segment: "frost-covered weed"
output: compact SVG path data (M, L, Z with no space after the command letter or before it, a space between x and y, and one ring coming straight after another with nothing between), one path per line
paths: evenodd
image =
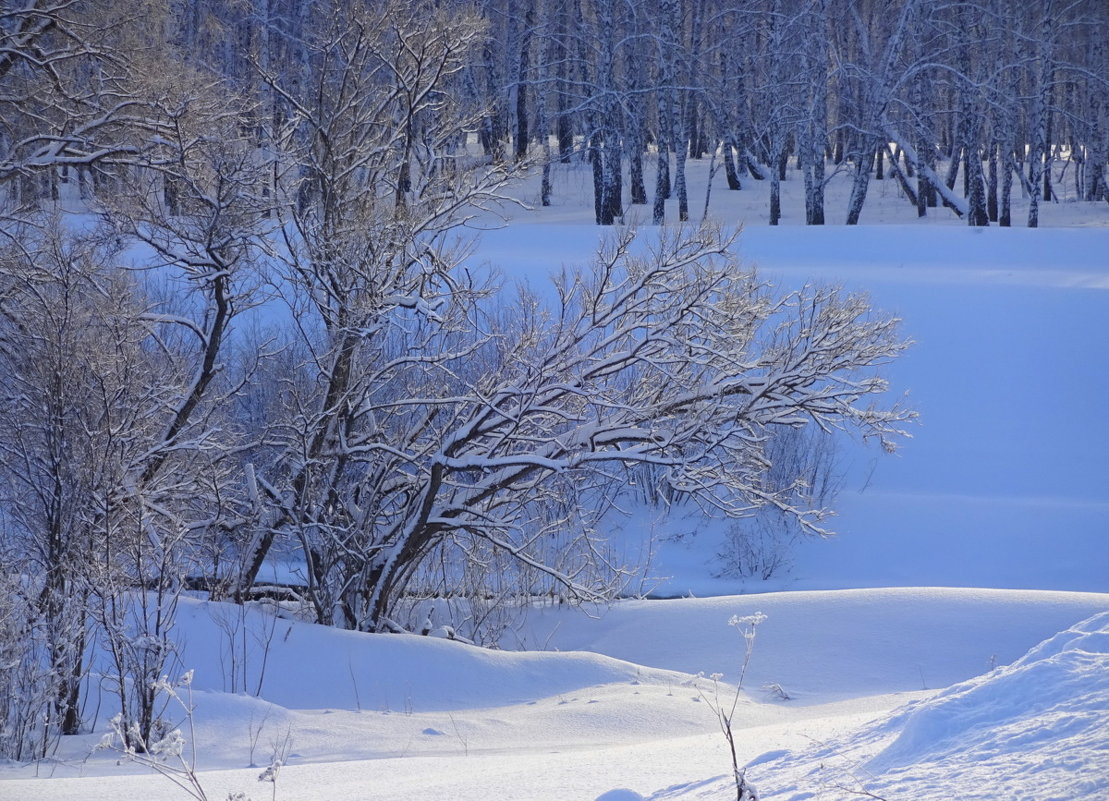
M183 710L188 736L179 728L161 732L156 739L145 740L136 721L126 722L120 713L110 720L111 731L102 738L96 749L116 751L129 761L142 765L167 778L197 801L208 801L208 796L198 778L194 752L189 746L195 739L191 690L193 671L189 670L176 681L170 681L165 675L153 683L153 691L162 693Z
M736 801L758 801L758 791L746 781L746 768L739 765L735 742L733 723L742 689L743 682L751 659L758 628L767 618L765 614L757 612L750 615L733 615L728 621L728 625L735 627L740 633L743 640L743 657L735 690L730 703L721 699L720 690L723 674L715 673L710 676L712 683L712 691L711 696L702 691L701 695L712 710L728 745L736 790Z

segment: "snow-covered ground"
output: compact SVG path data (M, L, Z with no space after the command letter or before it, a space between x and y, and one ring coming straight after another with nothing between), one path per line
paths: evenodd
M504 644L529 650L490 651L435 638L360 635L296 623L252 611L190 600L180 609L180 673L192 669L192 729L179 705L168 710L194 745L197 775L207 799L407 799L593 801L736 798L726 747L712 707L730 702L745 650L730 617L764 612L735 719L737 755L763 799L1109 799L1109 472L1104 463L1109 447L1109 206L1071 203L1045 207L1042 230L968 230L940 209L920 224L889 181L874 187L862 220L883 225L767 228L763 186L726 194L718 178L709 209L724 224L746 223L737 250L766 277L789 287L811 279L868 291L878 306L898 314L915 346L888 374L922 416L913 437L894 458L860 447L843 450L838 539L799 544L791 573L763 583L713 577L719 527L699 523L679 542L651 542L646 514L615 532L632 549L651 545L655 591L676 600L628 601L589 616L562 609L533 609ZM179 799L189 795L168 779L96 747L114 710L105 697L91 734L65 739L54 762L0 766L0 799ZM554 209L517 212L509 227L485 232L476 255L534 283L564 263L586 262L599 236L578 196L588 185L581 169L560 170ZM786 183L786 224L798 221L796 187ZM690 204L699 219L705 183L693 180ZM273 783L258 780L276 756L284 762Z
M1037 798L1099 798L1093 790L1109 791L1109 765L1105 761L1109 663L1109 595L1036 591L907 588L783 593L702 599L627 602L594 619L553 611L532 614L528 627L549 646L588 650L499 652L416 635L364 636L192 601L182 610L183 662L195 670L191 694L181 694L194 708L196 764L208 799L242 791L256 799L369 799L590 799L620 787L654 798L729 798L729 761L712 705L731 702L733 687L694 675L718 673L734 683L744 654L742 638L728 618L762 611L767 617L758 632L735 723L740 758L765 799L838 798L834 785L881 790L892 798L1014 798L1033 779L1042 790ZM0 797L13 799L173 799L187 796L170 782L95 748L99 733L67 740L57 763L4 768ZM259 697L224 692L231 665ZM257 779L277 753L285 763L274 786ZM1061 634L1022 658L1027 648L1100 612L1076 632ZM1006 771L983 785L983 777L1002 766Z

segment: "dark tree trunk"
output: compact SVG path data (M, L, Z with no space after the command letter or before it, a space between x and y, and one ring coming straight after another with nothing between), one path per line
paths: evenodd
M674 189L678 198L678 217L680 222L687 222L689 218L688 203L688 198L685 167L686 157L686 152L685 147L677 147L675 153L676 157L675 170L675 182Z
M600 140L601 135L598 131L591 135L589 142L588 156L592 171L594 195L595 223L599 225L603 224L605 183L604 165Z
M1054 156L1053 137L1053 116L1049 100L1045 110L1046 115L1043 181L1042 180L1043 190L1042 198L1045 203L1051 202L1053 196L1052 177L1052 172Z
M1015 163L1013 155L1013 148L1010 143L1004 147L1004 151L1001 155L1001 183L999 217L998 222L1001 227L1011 227L1011 195L1014 172L1019 168Z
M658 174L656 183L658 187L661 187L661 193L663 200L668 200L672 197L673 191L671 176L669 150L668 143L664 142L659 144L658 155Z
M824 194L824 164L822 158L819 163L813 166L813 196L808 224L813 225L825 225Z
M988 219L992 222L998 222L999 217L998 208L998 172L999 144L995 141L991 141L989 148L989 153L987 177L987 187L986 206Z
M559 156L559 161L564 164L570 163L574 148L573 122L569 110L567 63L569 55L568 40L569 10L560 5L558 13L558 29L553 48L555 66L555 81L556 115L555 125Z
M621 147L616 133L611 129L605 132L603 139L603 146L600 151L603 164L603 193L601 205L601 225L612 225L617 222L623 217L622 194L622 160Z
M626 105L624 140L629 167L630 199L633 205L645 205L648 201L643 172L643 158L646 140L646 101L643 90L645 81L642 76L646 66L646 58L639 43L640 24L636 15L630 15L630 19L625 22L634 41L627 48L625 56L625 71L627 76L628 94Z
M534 9L529 7L525 17L525 25L521 39L519 59L519 72L516 90L516 126L515 159L520 161L526 158L529 142L528 98L528 85L530 66L530 51L531 33L535 26Z
M734 145L734 138L730 134L722 141L722 146L725 174L727 183L729 190L740 190L742 187L735 161L734 153L736 149Z
M661 138L657 144L657 164L655 194L654 199L652 220L655 225L660 225L664 222L665 212L665 201L669 195L669 161L665 144Z
M778 225L781 215L780 192L780 178L777 172L772 174L770 185L769 218L769 224L773 226Z
M968 148L967 171L969 178L969 190L967 197L969 203L968 222L969 226L988 226L989 222L986 205L982 164L976 152L971 152Z
M873 153L877 146L876 142L869 140L857 155L855 161L856 169L852 187L846 224L851 225L858 224L867 193L870 174L870 166L873 161Z
M559 157L559 161L564 164L570 164L574 148L573 140L574 140L572 120L569 114L564 110L559 113L557 120L557 133Z
M949 167L944 182L948 189L953 190L958 177L960 163L959 154L957 150L949 155Z
M757 163L749 152L746 152L743 157L746 168L751 178L758 181L765 180L765 176Z
M551 204L551 169L550 158L544 159L542 170L541 185L541 205L548 208Z
M629 149L629 166L630 198L632 205L645 205L648 201L644 180L643 167L643 149L641 145L631 145Z

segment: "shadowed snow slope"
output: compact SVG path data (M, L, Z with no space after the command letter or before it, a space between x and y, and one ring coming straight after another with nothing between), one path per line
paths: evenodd
M332 709L413 712L510 705L615 682L628 682L644 675L643 668L596 653L557 654L496 651L447 640L413 635L372 635L274 618L252 610L244 614L234 606L188 601L182 606L177 627L184 633L181 666L194 671L193 688L204 690L248 689L273 703L291 709ZM227 687L226 668L234 663L246 678L241 687ZM662 671L646 671L652 679L663 682L674 679Z

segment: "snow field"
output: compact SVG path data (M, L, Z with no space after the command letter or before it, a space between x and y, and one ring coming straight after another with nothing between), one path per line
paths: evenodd
M181 611L182 664L195 667L192 691L198 768L210 799L241 791L260 799L274 789L256 779L277 751L283 756L276 797L289 799L436 798L441 791L460 799L589 799L622 786L650 798L727 797L710 778L727 774L728 758L710 706L713 683L693 673L723 672L733 681L743 652L738 633L727 622L730 615L764 611L737 719L744 761L771 749L803 754L814 739L849 738L837 747L845 754L872 753L914 719L889 775L910 775L930 744L942 749L942 712L901 712L881 728L852 734L853 729L911 699L961 697L958 687L935 696L936 688L971 678L1014 658L1045 637L1109 607L1109 597L1098 594L946 588L777 593L723 598L623 603L596 620L568 612L531 613L528 627L555 647L595 651L488 651L455 642L411 635L375 636L338 631L202 602L187 602ZM101 736L97 733L66 740L58 764L1 768L0 798L181 798L181 790L108 752L89 753ZM996 692L1009 701L1000 707L986 689L968 696L989 722L1019 709L1023 697L1066 673L1020 666L1054 654L1068 660L1106 631L1058 637L1013 667L1024 672ZM259 698L222 691L230 620L234 640L254 644L245 661L247 679L256 680L266 658ZM813 764L803 756L751 768L751 779L769 791ZM1100 707L1087 697L1076 714L1104 720L1104 696ZM1074 683L1098 666L1075 662ZM793 700L785 701L765 687L778 682ZM956 751L965 734L956 729L945 735ZM1025 718L1038 720L1050 708L1040 705ZM98 731L113 710L105 699ZM1105 695L1103 683L1094 683L1089 692ZM1065 687L1049 697L1063 703Z
M892 392L921 414L895 457L850 442L840 448L841 491L830 527L843 537L803 543L795 549L792 572L765 583L719 579L717 554L723 545L723 525L702 519L657 521L648 510L623 527L629 562L653 552L643 589L666 596L721 594L760 590L935 585L1101 591L1109 590L1109 479L1101 458L1109 449L1109 419L1102 409L1109 382L1109 227L1021 229L950 228L926 224L853 227L748 227L739 234L735 251L765 279L788 289L807 283L836 284L869 294L875 307L897 316L913 346L886 370ZM521 221L483 234L478 254L503 268L507 280L523 280L537 288L565 265L587 263L603 232L581 222L552 225ZM685 534L681 542L665 542L666 535Z

